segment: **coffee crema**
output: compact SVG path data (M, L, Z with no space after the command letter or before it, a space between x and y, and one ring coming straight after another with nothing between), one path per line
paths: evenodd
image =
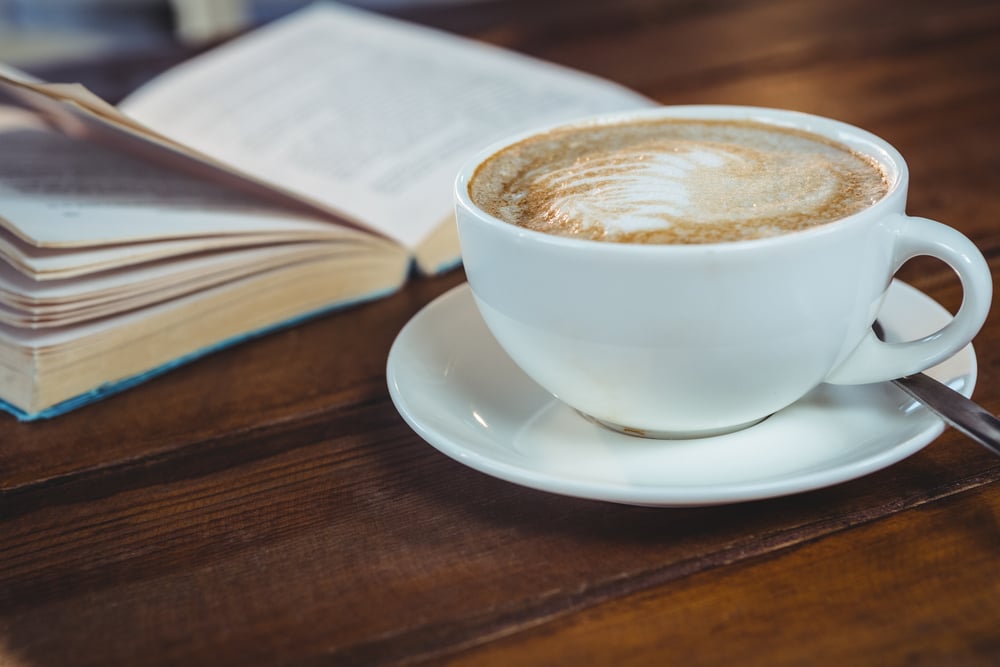
M563 128L537 135L500 150L479 166L468 186L473 203L497 218L522 227L561 236L626 243L707 243L761 238L799 230L838 220L867 208L885 196L889 188L888 177L876 161L834 141L807 132L749 121L669 118Z

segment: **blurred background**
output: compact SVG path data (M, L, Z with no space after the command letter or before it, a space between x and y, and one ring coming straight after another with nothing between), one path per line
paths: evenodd
M28 69L42 68L75 59L148 52L162 46L181 44L195 46L217 40L267 22L307 5L314 0L0 0L0 61ZM347 0L347 4L385 11L398 11L408 6L444 4L443 0Z

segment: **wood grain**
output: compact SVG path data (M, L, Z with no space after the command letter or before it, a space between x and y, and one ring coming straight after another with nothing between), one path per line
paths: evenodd
M396 664L989 665L1000 663L1000 598L994 567L1000 555L1000 462L953 430L898 465L852 482L791 497L720 507L660 510L576 500L521 488L465 468L426 445L404 424L388 398L383 369L390 344L403 324L430 300L464 279L457 271L439 278L419 279L388 299L345 310L207 357L106 401L49 422L22 424L0 417L0 664L37 667L64 665L392 665ZM515 0L399 10L401 16L615 79L665 103L730 103L788 107L835 117L869 128L897 145L911 165L910 212L954 224L982 247L996 276L1000 265L1000 7L996 2L665 1ZM102 62L74 63L39 73L49 78L84 81L112 100L190 53L173 50ZM980 370L976 400L1000 413L1000 321L994 313L975 342ZM904 266L900 276L955 311L962 290L948 268L922 259Z
M807 542L781 552L751 558L729 567L706 571L600 604L465 651L447 665L613 664L622 666L656 664L714 665L721 664L773 665L834 664L867 665L995 665L1000 643L995 621L1000 615L1000 583L992 574L1000 554L1000 507L995 484L854 529L849 540L838 534Z

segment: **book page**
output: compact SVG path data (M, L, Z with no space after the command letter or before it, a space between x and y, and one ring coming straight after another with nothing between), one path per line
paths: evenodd
M0 95L5 94L25 107L40 112L47 122L65 134L95 142L139 158L219 184L228 189L233 189L286 210L335 224L339 227L376 231L357 221L346 218L342 211L302 197L247 173L237 167L195 150L154 131L110 105L79 84L47 83L0 63Z
M222 253L200 253L158 261L148 262L136 267L126 267L68 279L45 281L34 280L18 271L7 263L0 261L0 302L14 308L29 310L39 308L76 308L91 302L109 302L147 292L160 291L178 283L204 280L235 273L241 275L256 273L273 267L315 257L337 255L337 249L319 243L292 243L276 246L242 248Z
M226 235L271 234L278 238L328 238L345 233L332 226L268 205L238 191L227 189L176 171L53 130L33 114L20 109L0 106L0 145L4 159L0 161L0 224L25 242L40 247L87 247L143 241Z
M302 197L340 211L413 249L451 212L453 180L460 166L481 148L507 135L536 126L600 112L649 106L650 100L605 81L469 40L347 8L318 4L179 66L138 91L120 106L121 110L157 132Z
M136 309L293 264L330 258L336 255L336 249L308 243L274 247L244 249L218 255L199 255L167 261L150 263L139 267L108 271L75 279L44 282L33 281L0 261L0 323L29 328L49 328L74 324Z

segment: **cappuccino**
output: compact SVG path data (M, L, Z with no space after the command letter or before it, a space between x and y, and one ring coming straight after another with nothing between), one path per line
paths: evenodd
M668 118L562 128L532 137L499 151L479 166L469 183L469 196L476 205L503 221L537 231L578 238L626 243L693 244L761 238L804 229L841 219L865 209L884 197L889 189L888 178L877 162L829 139L799 130L743 120L695 120Z

